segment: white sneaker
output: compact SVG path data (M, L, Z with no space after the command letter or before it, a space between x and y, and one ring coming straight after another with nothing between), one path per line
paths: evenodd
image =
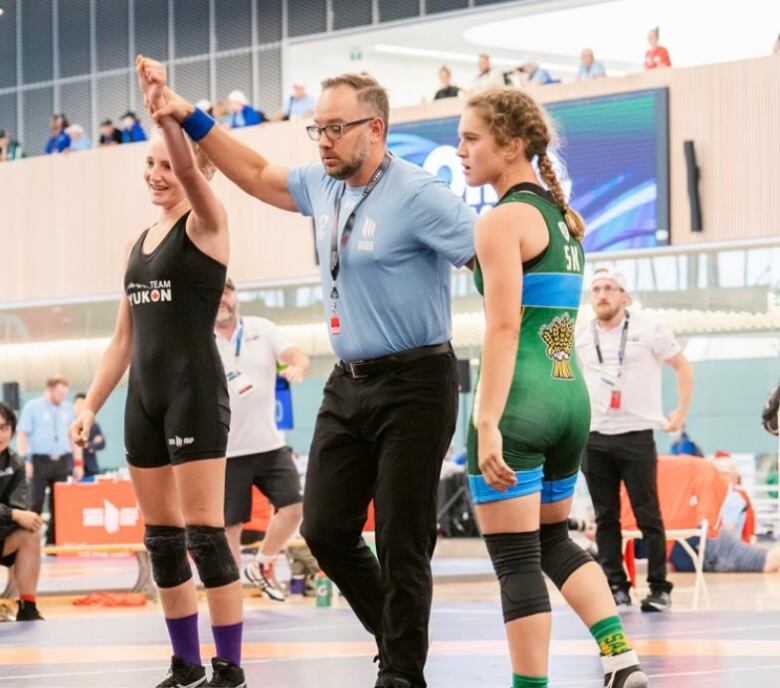
M270 599L274 601L281 602L285 602L285 596L276 579L274 573L274 563L261 564L256 561L252 561L244 570L244 576L260 590L265 595Z

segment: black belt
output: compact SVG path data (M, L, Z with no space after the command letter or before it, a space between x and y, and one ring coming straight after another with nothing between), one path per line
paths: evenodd
M400 365L431 356L454 352L449 341L440 344L425 346L373 359L348 362L341 360L337 365L347 376L353 379L361 379L384 373L394 369Z
M54 461L60 460L60 459L71 456L70 452L65 454L60 455L56 455L40 454L35 453L31 455L33 459L46 459Z

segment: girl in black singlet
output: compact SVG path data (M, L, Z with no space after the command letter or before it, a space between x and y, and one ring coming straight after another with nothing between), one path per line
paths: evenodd
M82 411L71 429L75 442L84 445L96 414L130 365L125 417L125 448L131 476L146 527L144 538L160 594L174 653L169 674L158 686L246 686L240 664L242 604L238 572L225 538L223 522L225 459L230 413L225 377L214 340L213 327L226 277L229 244L226 212L208 184L214 167L198 150L194 152L175 119L164 118L149 142L143 175L153 204L161 210L158 222L142 233L129 252L116 330L99 366ZM217 655L212 679L208 684L200 656L195 586L186 553L190 552L207 593ZM165 102L162 88L149 81L142 57L137 63L141 88L152 112Z

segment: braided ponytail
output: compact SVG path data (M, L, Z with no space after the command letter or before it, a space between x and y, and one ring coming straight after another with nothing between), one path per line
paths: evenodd
M564 220L571 234L576 240L581 242L585 233L585 224L581 215L575 210L569 206L566 200L565 195L556 175L551 161L546 150L537 155L537 163L540 175L544 183L560 208L564 216Z

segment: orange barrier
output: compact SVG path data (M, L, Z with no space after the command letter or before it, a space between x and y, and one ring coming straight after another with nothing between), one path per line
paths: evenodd
M139 544L143 542L144 526L133 488L130 480L100 480L93 483L55 483L56 523L55 541L57 545L116 545Z

